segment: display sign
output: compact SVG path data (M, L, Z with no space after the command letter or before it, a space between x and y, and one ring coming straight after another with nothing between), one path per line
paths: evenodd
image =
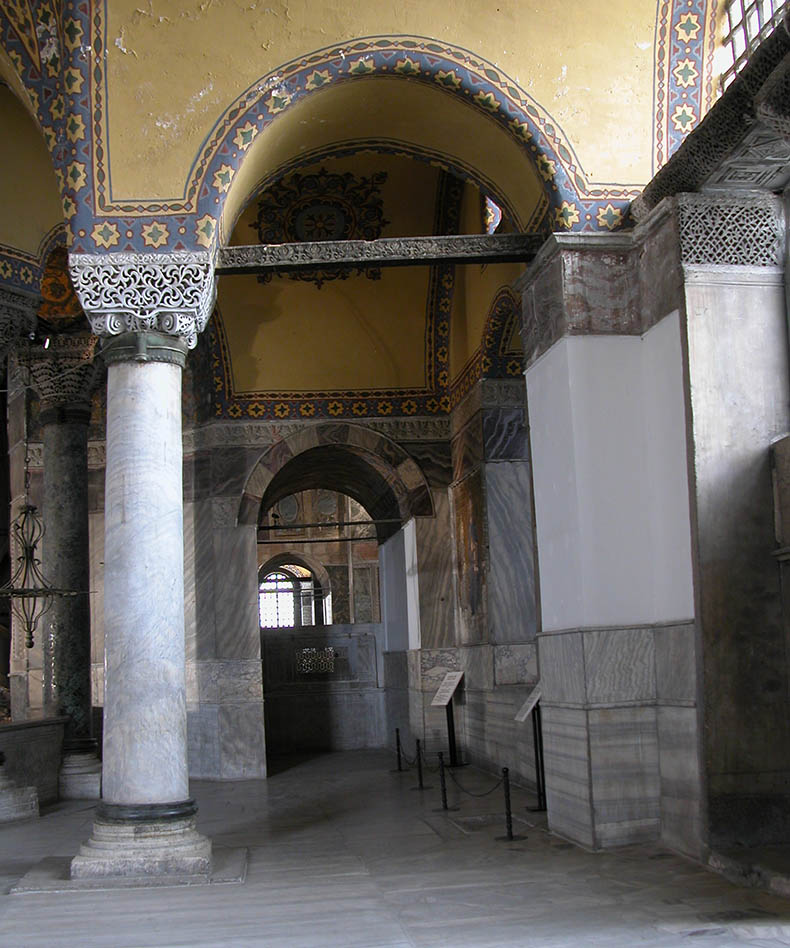
M541 687L539 682L529 695L515 716L515 721L523 723L538 703L541 697Z
M432 706L447 706L450 702L454 693L463 677L464 672L447 672L438 690L434 696L431 703Z

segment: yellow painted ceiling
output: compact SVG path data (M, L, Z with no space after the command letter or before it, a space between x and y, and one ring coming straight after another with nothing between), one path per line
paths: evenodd
M372 280L363 275L327 281L319 288L315 284L277 276L268 284L260 284L254 276L225 276L219 281L218 302L230 353L235 392L294 392L402 388L422 388L425 383L425 321L429 271L425 266L382 270L380 279ZM439 170L430 164L400 157L367 152L350 158L332 159L299 170L299 174L313 174L323 167L332 172L353 171L356 175L369 177L374 171L384 171L388 177L381 189L386 224L381 237L432 233ZM258 243L255 222L258 202L252 201L238 221L231 244Z
M62 209L57 182L48 152L37 126L26 109L7 86L0 84L0 166L4 170L0 180L0 205L3 209L0 219L0 243L36 256L43 238L58 224L62 223Z
M107 50L110 159L115 198L176 198L183 193L189 170L201 144L226 108L247 88L285 62L320 48L374 34L411 34L431 37L468 48L507 73L551 114L565 132L590 181L641 185L651 178L651 158L656 0L498 0L494 3L438 0L370 0L363 4L346 0L260 0L114 0L108 5Z

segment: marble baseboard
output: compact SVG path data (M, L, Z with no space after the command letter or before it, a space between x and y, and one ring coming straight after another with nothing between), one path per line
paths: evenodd
M589 753L587 711L582 710L544 706L542 715L547 801L549 828L554 832L589 848L595 848Z
M698 859L702 857L704 834L702 807L703 801L699 760L698 713L696 708L676 707L658 707L657 712L662 825L662 841L673 849Z
M465 760L493 773L499 772L504 765L508 767L514 780L535 788L534 743L531 718L522 723L514 721L515 715L523 702L529 689L523 686L507 686L488 691L466 690L462 710L464 742L461 752Z

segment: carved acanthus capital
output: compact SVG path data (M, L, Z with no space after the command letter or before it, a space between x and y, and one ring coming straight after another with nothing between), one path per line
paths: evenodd
M94 361L97 338L88 332L72 335L51 335L46 349L41 345L21 347L18 353L18 361L29 370L31 384L40 397L43 410L79 405L88 405L99 377Z
M36 294L0 288L0 350L4 350L15 343L19 338L33 334L37 324L37 311L41 301L40 296Z
M212 312L216 293L213 256L207 252L197 251L160 254L116 253L101 255L71 254L69 258L70 271L75 291L96 335L106 337L132 332L156 332L183 338L190 349L194 347Z

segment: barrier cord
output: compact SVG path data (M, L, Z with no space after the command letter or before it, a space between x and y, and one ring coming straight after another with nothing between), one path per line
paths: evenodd
M481 793L472 792L463 787L449 768L445 768L445 772L449 775L455 785L464 793L471 797L479 798L487 796L491 794L501 786L504 778L500 778L494 786L487 790Z

